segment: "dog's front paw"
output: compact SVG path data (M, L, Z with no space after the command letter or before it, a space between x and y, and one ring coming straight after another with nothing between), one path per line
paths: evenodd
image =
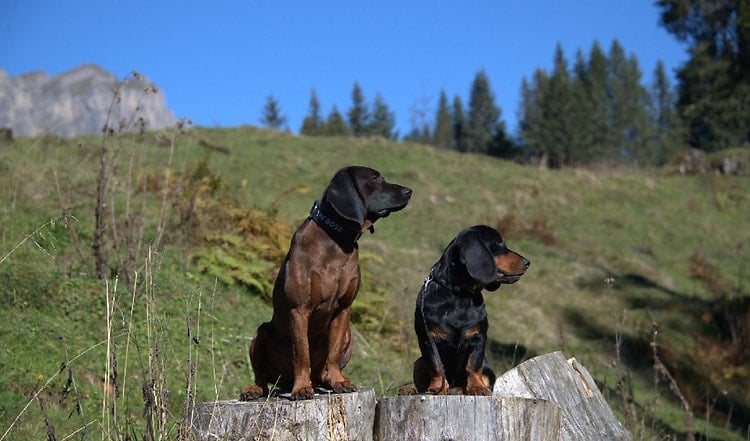
M357 389L355 385L348 379L345 378L340 381L331 384L331 389L336 393L342 393L355 392Z
M398 396L404 396L417 395L418 393L417 389L413 387L409 386L403 386L398 389Z
M240 394L239 401L252 401L257 399L265 395L264 391L260 386L256 385L249 385L242 389Z
M301 400L312 399L314 396L314 389L310 386L306 386L298 389L295 389L291 392L290 397L291 400Z
M465 394L467 395L480 396L490 396L492 395L492 391L487 387L482 386L480 387L467 387L466 390Z
M446 395L448 392L448 387L429 387L425 392L425 394L432 395Z

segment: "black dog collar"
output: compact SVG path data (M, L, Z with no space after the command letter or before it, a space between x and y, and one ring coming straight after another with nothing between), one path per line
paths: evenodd
M310 211L310 217L335 241L343 247L350 247L355 244L361 236L361 231L345 227L344 220L337 213L326 210L325 212L320 206L319 201L315 201Z

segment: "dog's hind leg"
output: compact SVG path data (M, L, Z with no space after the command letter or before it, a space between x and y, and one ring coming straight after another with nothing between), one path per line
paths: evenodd
M421 393L439 395L443 395L447 394L449 387L447 379L443 376L438 366L434 366L431 362L424 357L421 357L415 361L414 366L413 377L416 389Z
M491 391L494 390L494 385L496 380L496 376L492 370L487 366L485 361L485 365L482 370L482 378L483 382Z
M269 394L268 383L275 380L266 377L269 368L267 354L267 346L270 323L263 323L258 329L253 339L249 352L251 363L255 377L255 383L244 387L241 391L239 400L244 401L249 401L254 400Z

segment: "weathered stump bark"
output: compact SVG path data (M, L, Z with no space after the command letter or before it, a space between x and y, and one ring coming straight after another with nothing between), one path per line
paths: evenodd
M193 429L196 439L203 441L227 440L236 441L265 440L292 441L313 440L372 440L374 415L376 403L373 388L360 388L357 392L344 394L318 394L311 400L291 401L282 397L273 397L250 402L243 402L235 400L202 403L195 406L192 419Z
M507 397L441 396L416 395L387 398L381 399L377 406L374 439L380 441L402 440L501 441L557 441L559 437L561 411L555 404L544 400Z
M561 441L578 440L582 441L597 440L631 440L632 436L616 418L587 370L574 359L567 361L561 352L554 352L530 359L507 372L497 379L493 391L495 395L543 399L556 403L562 410Z
M422 395L384 398L376 405L374 392L370 387L351 394L319 394L312 400L296 401L275 397L252 402L224 401L203 403L195 406L192 420L195 439L244 441L255 440L371 440L386 441L394 440L487 441L511 440L548 441L631 441L632 436L615 417L587 370L573 359L566 361L561 351L532 358L502 375L496 382L493 397L453 396L428 396Z

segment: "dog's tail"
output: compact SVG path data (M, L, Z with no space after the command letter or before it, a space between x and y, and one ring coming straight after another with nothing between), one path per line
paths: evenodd
M424 299L427 292L427 287L432 280L429 275L425 280L423 285L422 294L420 300L420 313L422 317L422 322L424 329L432 350L433 357L432 361L433 365L437 366L441 375L441 390L445 388L447 382L447 378L445 373L445 369L439 354L437 346L429 330L424 312Z

